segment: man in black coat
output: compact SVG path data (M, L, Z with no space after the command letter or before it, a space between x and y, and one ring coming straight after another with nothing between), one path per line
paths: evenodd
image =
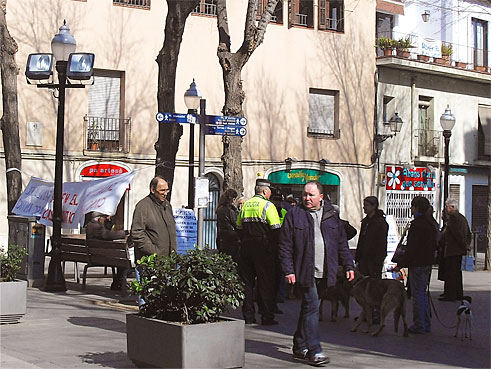
M463 284L461 266L462 260L462 256L466 254L471 241L471 234L467 220L458 210L458 202L454 199L447 199L446 206L447 221L443 231L443 237L442 241L444 246L444 268L443 272L444 286L444 294L438 299L442 301L450 301L461 300L463 296Z
M385 219L384 212L378 208L379 204L378 199L374 196L369 196L364 199L363 204L364 211L367 216L362 220L361 229L355 256L355 262L357 262L359 271L364 275L380 279L381 277L383 266L387 253L387 246L388 224Z

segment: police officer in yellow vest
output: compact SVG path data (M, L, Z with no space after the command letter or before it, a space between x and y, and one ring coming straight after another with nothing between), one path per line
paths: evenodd
M274 319L275 282L275 260L277 241L281 225L277 210L273 203L268 201L271 195L271 181L264 179L256 179L255 196L245 202L237 218L237 225L241 239L241 246L239 264L239 271L245 285L245 298L242 310L246 324L256 324L253 291L257 277L258 298L261 305L262 325L270 325L279 324Z

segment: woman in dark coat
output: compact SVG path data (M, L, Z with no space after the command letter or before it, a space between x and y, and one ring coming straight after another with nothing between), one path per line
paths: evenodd
M234 189L229 189L220 197L216 212L217 218L217 246L218 250L231 256L233 260L237 263L239 254L240 241L236 226L238 211L234 204L237 199L237 193Z
M381 279L381 276L384 262L387 252L387 244L388 224L385 219L385 213L377 207L379 206L378 199L374 196L370 196L364 199L363 204L364 211L367 216L362 220L361 229L355 256L355 260L358 264L359 270L363 275Z

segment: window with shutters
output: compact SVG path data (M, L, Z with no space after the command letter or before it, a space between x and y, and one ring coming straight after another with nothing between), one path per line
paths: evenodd
M311 28L313 28L313 0L288 0L289 22L288 27L301 26Z
M328 30L340 32L344 31L344 0L318 0L318 30Z
M478 160L491 160L491 106L479 105L478 113L478 143L477 148L478 156Z
M279 0L276 6L274 11L270 22L273 23L279 24L283 24L283 1ZM258 0L257 3L257 19L259 20L264 12L267 6L268 0Z
M150 9L150 5L151 1L149 0L113 0L113 5L126 6L137 8L148 9Z
M200 4L198 4L191 14L195 15L199 14L201 15L216 16L217 14L217 0L200 0Z
M99 70L94 70L94 84L89 86L88 95L88 112L85 118L85 131L86 137L85 144L85 149L91 151L125 152L129 152L130 119L124 119L124 72L119 71Z
M339 129L339 91L330 90L312 89L309 90L309 121L307 130L307 134L309 137L320 138L339 138L340 134Z
M460 184L450 184L449 187L449 196L448 194L449 199L453 199L456 200L458 205L460 206Z

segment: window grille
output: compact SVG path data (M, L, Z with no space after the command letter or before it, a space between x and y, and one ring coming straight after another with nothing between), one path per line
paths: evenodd
M113 0L113 4L118 5L130 6L143 8L146 9L150 9L150 6L151 0Z

